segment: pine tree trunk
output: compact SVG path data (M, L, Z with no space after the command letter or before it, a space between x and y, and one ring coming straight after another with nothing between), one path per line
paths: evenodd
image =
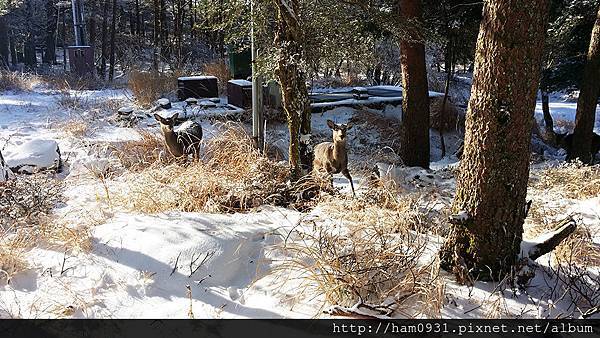
M292 176L295 180L302 175L302 169L309 170L312 164L312 157L310 109L304 73L301 67L302 47L302 33L300 24L298 20L299 10L299 4L298 0L289 1L273 0L277 9L276 32L274 44L278 49L277 54L277 63L275 74L281 86L282 92L282 106L287 117L290 137L289 162Z
M0 16L0 69L8 68L9 64L9 41L8 28L6 22L6 16Z
M595 116L595 112L600 91L600 7L593 28L583 77L580 90L577 106L575 126L573 136L573 143L568 155L567 160L573 160L579 158L583 163L590 164L593 159L592 148L593 132Z
M57 10L55 0L47 0L46 3L46 34L45 38L46 48L45 52L43 56L43 62L49 64L54 64L56 61L56 48L55 44L56 40L55 36L56 32L57 22Z
M34 33L33 24L31 20L27 20L26 26L28 27L26 34L26 39L24 49L24 62L26 66L30 69L36 68L37 63L37 59L35 45L35 38ZM31 0L25 0L26 8L26 12L28 16L32 16L33 12Z
M106 70L108 54L108 22L109 0L104 0L103 13L101 33L101 42L102 46L100 68L101 79L106 79Z
M90 12L91 14L88 21L89 39L89 45L93 48L91 49L95 50L96 41L96 37L97 21L96 23L98 8L98 2L97 0L94 0L90 1L91 10Z
M483 14L476 50L473 82L467 114L464 150L457 179L456 194L452 208L453 214L463 214L454 224L449 235L440 252L441 267L464 278L467 274L477 279L499 279L509 272L519 254L523 231L523 224L526 213L526 199L529 165L532 124L545 34L548 0L491 0L484 3Z
M16 45L14 37L14 33L12 30L8 38L9 40L10 61L12 66L17 66L17 58Z
M113 81L114 77L115 65L115 47L117 16L117 1L113 0L112 5L112 20L111 25L110 52L110 56L109 81Z
M160 54L160 45L161 41L160 36L161 36L160 31L161 23L160 25L161 20L160 13L160 0L153 0L154 17L153 38L153 70L158 73Z
M402 109L402 128L401 135L400 156L404 164L408 166L419 166L425 168L429 168L430 153L429 118L429 106L428 87L425 60L425 48L423 39L418 32L418 28L413 25L415 21L420 22L422 15L422 0L400 0L400 16L412 26L408 28L408 35L400 43L403 94Z
M554 129L553 119L551 115L549 104L549 99L548 92L542 89L541 92L542 106L544 122L545 127L544 130L544 137L545 141L554 146L556 145L556 135Z

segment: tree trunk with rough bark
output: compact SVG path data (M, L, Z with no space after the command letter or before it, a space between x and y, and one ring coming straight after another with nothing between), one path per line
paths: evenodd
M46 48L43 57L43 62L49 64L54 64L56 61L56 45L55 47L56 39L55 37L57 25L57 15L56 0L46 0L46 22L45 33L46 31L45 40Z
M422 0L399 0L400 15L410 26L407 30L408 35L400 42L403 96L402 107L402 128L401 135L400 156L404 164L408 166L417 166L428 168L430 159L429 106L428 87L425 60L425 48L423 39L417 26L422 18Z
M0 69L8 68L9 64L9 40L8 29L5 16L0 16Z
M110 60L109 73L109 81L113 81L114 77L115 65L115 53L116 35L117 13L117 0L112 0L112 20L111 24L110 51L109 56Z
M544 124L544 137L545 141L553 146L556 146L556 135L554 129L553 119L551 115L549 104L549 96L547 91L541 89L542 108L543 112Z
M579 158L584 164L589 164L593 162L592 146L594 134L593 133L595 114L598 98L600 91L600 7L595 22L592 32L583 78L580 87L580 91L577 106L575 126L573 136L573 143L568 154L567 159L572 160Z
M103 13L101 33L101 45L102 51L101 49L100 75L103 80L107 79L106 78L106 70L108 54L108 16L109 6L110 0L104 0Z
M273 0L277 9L276 32L274 44L278 48L277 55L277 63L275 74L281 86L282 94L282 106L287 117L290 137L289 156L289 163L292 177L296 179L302 175L302 171L309 171L312 165L312 154L310 108L304 72L301 67L303 51L302 46L302 32L299 20L299 4L297 0L289 1Z
M452 209L453 214L451 231L440 252L441 267L454 273L461 279L468 278L498 280L511 271L518 257L523 231L523 223L526 216L526 199L529 165L532 124L544 42L548 8L548 0L493 0L485 2L476 49L473 83L467 114L464 150L457 179L456 193Z

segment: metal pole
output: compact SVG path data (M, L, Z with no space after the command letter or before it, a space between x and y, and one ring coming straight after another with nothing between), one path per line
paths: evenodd
M264 128L262 112L262 87L260 79L257 73L256 61L257 59L257 51L255 46L254 25L254 7L253 0L251 0L251 51L252 73L252 105L253 137L259 150L264 150Z

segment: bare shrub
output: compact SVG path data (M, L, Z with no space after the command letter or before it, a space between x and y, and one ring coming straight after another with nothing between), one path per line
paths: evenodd
M554 258L555 262L545 269L545 282L550 291L550 299L566 300L570 303L567 309L570 313L564 314L560 317L576 318L580 317L587 318L600 312L600 247L594 242L588 228L580 228L559 246L555 251Z
M151 107L155 101L163 96L167 96L175 91L177 86L177 79L180 74L176 72L169 73L152 71L153 72L147 72L134 70L129 73L128 80L128 86L134 95L137 102L144 107Z
M219 95L226 95L227 91L227 82L231 79L231 75L230 70L228 65L224 59L218 59L211 62L206 63L203 67L203 74L217 77L218 83Z
M28 224L39 224L51 211L54 207L62 198L62 184L57 180L51 177L41 174L26 176L18 176L14 179L3 183L0 187L0 219L5 226L9 226L21 222Z

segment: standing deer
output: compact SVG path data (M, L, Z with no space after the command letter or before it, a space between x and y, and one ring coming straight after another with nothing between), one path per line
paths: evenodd
M327 120L327 125L333 132L333 142L325 142L318 144L315 148L314 152L313 171L325 171L333 178L333 174L341 173L349 180L352 190L353 196L355 193L352 178L347 167L348 163L347 150L347 131L352 128L352 124L337 124L330 120Z
M191 154L195 159L199 159L200 142L203 135L201 125L196 122L189 120L185 122L175 130L174 125L179 113L177 113L170 117L163 117L158 114L154 114L155 119L160 123L160 127L166 141L167 147L171 154L177 158L183 158Z

